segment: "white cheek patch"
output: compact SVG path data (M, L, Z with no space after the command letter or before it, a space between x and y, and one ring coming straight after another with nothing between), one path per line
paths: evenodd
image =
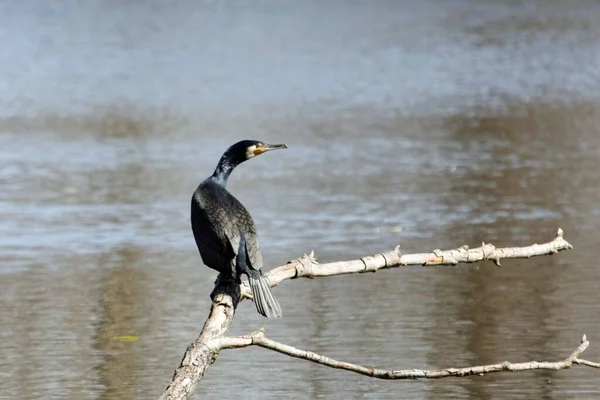
M248 159L254 157L255 154L254 151L256 148L256 146L254 145L250 146L249 146L246 151L246 158Z

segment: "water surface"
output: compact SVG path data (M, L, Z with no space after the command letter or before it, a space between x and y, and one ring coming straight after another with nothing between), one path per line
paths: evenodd
M598 270L595 255L600 215L600 68L600 7L594 2L531 1L526 4L487 1L361 2L345 1L288 3L272 2L87 2L79 4L37 2L1 2L0 54L0 389L1 398L137 399L157 397L167 384L187 345L197 336L206 317L215 274L201 263L189 227L189 197L199 182L211 173L221 153L233 142L246 137L287 144L290 150L272 153L243 165L232 177L229 189L247 206L257 223L267 270L313 249L321 261L351 259L401 246L405 253L491 242L499 246L515 246L550 241L560 226L576 249L552 257L504 261L502 269L487 263L425 269L416 267L373 274L288 282L275 289L286 317L275 322L261 318L247 301L240 306L230 333L243 335L264 325L273 339L343 360L390 369L462 366L505 361L553 360L568 356L585 332L592 343L584 357L600 361ZM197 391L198 398L297 399L405 399L474 398L594 399L600 396L597 371L580 367L560 372L539 371L435 381L379 382L255 348L222 352ZM137 341L118 340L124 336L140 337Z

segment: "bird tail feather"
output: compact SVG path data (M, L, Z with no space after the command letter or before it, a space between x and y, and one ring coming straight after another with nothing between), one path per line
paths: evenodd
M268 318L277 318L282 316L281 308L278 302L274 297L270 289L270 285L267 277L263 276L260 271L256 271L256 273L249 275L249 282L253 297L254 302L257 310L260 314Z

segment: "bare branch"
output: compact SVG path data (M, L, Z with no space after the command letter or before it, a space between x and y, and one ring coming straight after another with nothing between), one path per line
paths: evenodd
M600 364L582 360L578 358L589 346L589 342L584 334L581 340L581 344L568 357L563 360L551 362L545 361L540 362L534 361L519 363L504 362L495 364L457 368L449 368L433 370L410 369L406 370L386 370L368 367L336 360L313 352L302 350L270 339L265 336L265 330L261 329L247 336L231 337L223 337L214 340L211 345L218 349L241 348L251 346L257 346L276 351L285 355L306 360L329 367L344 370L379 379L393 380L412 379L433 379L449 377L460 377L506 371L520 371L541 369L550 370L558 370L570 368L575 363L600 369Z
M576 358L572 361L576 364L578 364L600 369L600 363L594 362L589 361L577 358Z
M559 228L556 236L552 241L542 244L535 244L524 247L498 248L490 243L471 249L465 245L456 249L442 251L437 249L429 253L402 254L398 247L391 251L364 257L356 260L319 264L314 256L313 252L278 268L273 269L267 273L271 286L276 286L285 280L299 278L314 278L356 273L374 272L383 269L412 266L452 266L462 263L473 263L490 260L500 267L500 260L508 258L528 258L545 255L552 255L564 250L573 249L572 245L565 240L563 230ZM252 298L250 289L245 281L241 289L243 298Z
M517 370L521 364L505 363L487 367L482 372L471 367L466 369L450 369L435 371L410 370L406 371L380 371L337 361L272 341L264 337L259 331L247 336L232 338L224 337L232 321L236 307L241 299L245 297L252 298L247 284L240 285L230 281L218 282L211 296L213 300L209 316L198 338L188 347L180 364L161 399L187 399L193 392L209 366L215 360L221 348L246 347L250 345L258 345L296 357L322 361L326 365L333 363L335 368L348 367L344 369L371 376L378 373L382 379L401 379L403 373L408 378L460 376L491 372L498 370ZM378 254L352 261L318 264L312 253L278 268L272 270L267 274L273 287L285 280L301 277L312 278L353 273L374 272L380 269L412 265L451 265L489 260L499 263L501 258L526 258L542 255L550 255L573 247L563 239L563 233L560 228L556 238L548 243L517 248L496 248L489 243L471 250L466 246L457 249L444 251L436 250L430 253L414 254L402 254L397 247L392 251ZM570 359L568 366L573 363L596 367L594 363L576 358L587 346L582 343L582 350ZM547 368L545 363L538 363L536 368ZM391 372L398 375L384 376Z
M213 300L209 316L199 336L193 343L189 345L179 366L176 370L172 379L161 398L167 400L186 399L192 395L207 369L216 359L218 351L208 346L212 339L224 336L230 325L240 298L239 285L231 281L220 281L212 292Z

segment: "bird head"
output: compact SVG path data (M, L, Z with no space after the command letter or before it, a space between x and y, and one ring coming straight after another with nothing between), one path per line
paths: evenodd
M238 164L259 155L269 151L288 148L285 144L267 144L263 142L254 140L243 140L233 145L225 152L224 157L226 157L235 164Z
M227 181L231 173L237 166L245 161L268 151L287 148L286 144L265 144L264 142L253 140L243 140L229 147L222 156L212 176L212 178L224 186L227 184Z

